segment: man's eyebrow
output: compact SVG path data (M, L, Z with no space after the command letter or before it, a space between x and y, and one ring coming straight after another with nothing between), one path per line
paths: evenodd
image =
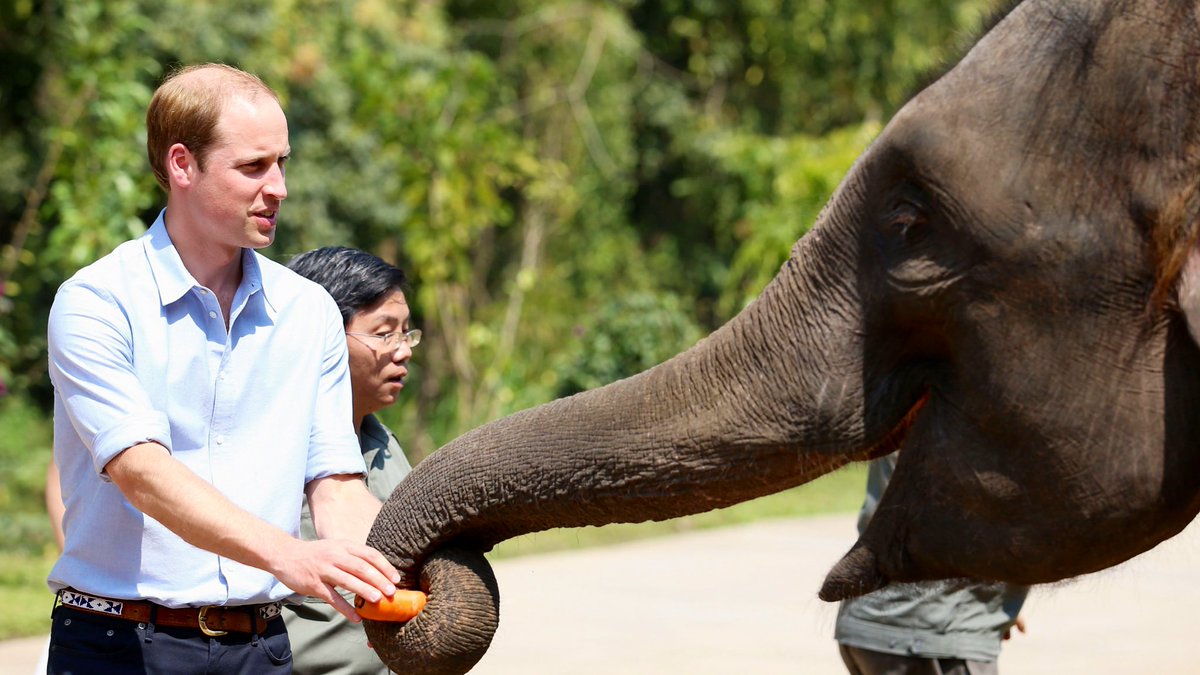
M279 154L267 153L248 155L240 157L235 160L238 164L253 164L267 159L284 160L289 160L291 157L291 150L290 148Z

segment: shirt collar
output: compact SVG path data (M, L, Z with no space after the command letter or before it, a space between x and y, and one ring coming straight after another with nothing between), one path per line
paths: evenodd
M267 288L267 284L264 280L265 274L257 253L251 249L246 248L242 249L242 267L243 275L239 293L243 292L251 296L257 293L261 293L263 304L269 315L273 317L277 316L278 309L271 303Z
M364 450L374 447L386 447L388 440L388 435L386 429L374 414L368 414L363 417L360 429L360 444Z
M186 269L171 239L165 223L165 208L158 216L144 238L144 248L157 285L162 305L166 306L179 300L190 291L200 285ZM257 256L252 249L242 249L242 278L238 294L244 292L249 296L261 291L265 305L273 316L278 309L271 303L266 288L263 271Z
M158 290L161 302L164 307L177 301L198 284L184 266L166 228L164 208L159 214L144 238L144 247Z

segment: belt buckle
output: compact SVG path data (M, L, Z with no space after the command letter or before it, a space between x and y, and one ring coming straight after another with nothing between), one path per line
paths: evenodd
M199 627L203 634L212 637L216 637L226 635L228 631L210 629L206 624L206 614L210 607L206 606L200 609L198 619Z

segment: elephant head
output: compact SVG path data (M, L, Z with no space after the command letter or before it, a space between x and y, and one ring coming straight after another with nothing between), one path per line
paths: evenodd
M714 509L800 484L846 464L906 448L868 530L830 573L820 593L828 601L868 592L888 583L962 576L1034 584L1094 571L1135 556L1180 531L1200 509L1200 357L1177 296L1177 279L1196 249L1200 212L1200 4L1195 0L1028 0L1011 10L957 65L902 108L848 174L811 230L757 300L729 323L677 357L634 377L504 418L463 435L421 463L387 501L368 540L399 566L411 586L433 554L458 560L455 586L475 591L442 594L428 566L422 584L431 590L428 620L402 625L367 622L371 640L397 672L461 672L485 651L497 614L497 594L481 553L505 538L542 529L663 519Z

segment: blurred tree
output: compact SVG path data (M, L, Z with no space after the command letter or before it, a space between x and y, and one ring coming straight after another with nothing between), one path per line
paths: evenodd
M674 356L680 346L689 346L704 336L684 305L675 295L634 293L612 297L595 313L579 317L574 336L581 344L562 369L563 374L556 395L564 396L601 386L645 370Z
M633 374L688 346L744 306L771 277L852 162L929 68L947 56L990 3L986 0L748 0L736 4L707 0L353 0L272 0L262 3L167 0L0 0L0 375L13 390L47 404L43 329L55 288L76 269L140 232L164 202L144 160L143 111L156 84L176 64L221 60L257 73L279 91L289 118L294 155L279 240L264 253L281 259L317 245L342 244L368 249L411 270L415 316L429 336L416 357L415 403L388 414L418 457L469 427L557 395Z

